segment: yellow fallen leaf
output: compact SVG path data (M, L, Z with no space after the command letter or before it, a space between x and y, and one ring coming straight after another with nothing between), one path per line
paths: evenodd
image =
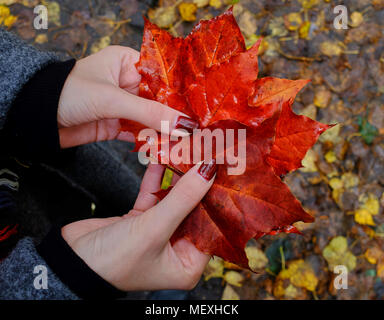
M301 13L297 12L291 12L293 13L289 13L285 18L285 24L287 29L291 31L293 31L298 30L302 23Z
M335 56L339 56L343 51L341 47L335 42L327 41L320 43L320 50L323 54L328 56L330 57Z
M234 271L228 271L224 274L223 278L226 282L234 286L241 287L244 280L244 276L238 272Z
M330 91L325 88L325 87L322 86L317 89L316 89L313 103L314 103L315 106L319 108L324 108L328 107L330 101L332 96Z
M11 14L10 9L6 6L1 4L1 1L0 3L0 26L3 25L8 28L12 27L12 25L16 22L17 18L17 17Z
M34 7L38 5L40 1L38 0L0 0L0 5L4 5L8 6L17 3L24 5L22 6L30 7Z
M347 239L342 236L337 236L331 240L329 244L325 247L322 253L324 257L327 261L329 266L329 269L333 272L335 266L342 265L346 266L349 271L352 271L356 266L356 258L351 251L348 250L348 246Z
M301 232L309 229L313 228L313 223L307 223L300 221L296 222L292 225Z
M195 14L197 10L197 8L196 4L192 3L184 3L184 2L180 4L178 8L182 19L185 21L191 22L196 20L196 18Z
M382 257L379 261L377 265L377 276L381 278L383 281L384 279L384 258Z
M374 194L370 193L368 194L363 194L359 196L359 200L360 204L358 209L355 211L354 216L355 221L360 224L363 225L375 226L375 223L372 216L378 214L379 212L379 200Z
M177 19L177 16L175 6L170 6L168 7L159 7L155 9L148 12L149 19L154 23L161 28L170 28Z
M161 187L159 187L163 190L166 190L171 186L174 173L173 172L173 171L167 168L166 168L164 172L163 178L161 183Z
M357 209L354 214L354 220L358 223L362 225L376 226L375 225L375 223L371 215L368 210L364 209Z
M327 172L327 176L330 180L331 179L335 177L338 177L339 176L339 172L335 169L333 169L333 170L328 173Z
M309 149L302 161L302 165L303 167L299 169L302 172L317 172L318 170L316 164L317 156L316 152L311 149Z
M245 42L246 46L247 49L251 48L261 37L255 34L245 38ZM258 50L258 55L260 56L264 54L264 53L268 48L268 37L262 37L261 43L260 44Z
M318 4L321 1L319 0L299 0L299 2L304 9L310 9L314 6Z
M309 105L302 109L300 113L300 115L303 115L307 117L313 119L311 120L316 120L317 113L317 109L315 105L313 104L309 104Z
M376 264L380 258L384 256L384 253L378 247L374 247L372 248L368 248L365 253L364 255L368 262L372 264Z
M287 35L288 33L287 29L285 27L284 22L284 18L282 17L275 17L270 20L269 25L268 27L271 32L271 36L274 37L283 37Z
M339 207L342 208L342 199L341 197L344 192L344 189L342 188L340 189L336 189L332 190L332 198Z
M277 298L281 298L285 296L285 293L284 280L277 277L274 284L273 291L273 295Z
M306 289L310 291L314 291L318 283L318 280L310 264L301 259L298 260L292 261L289 265L287 269L281 271L278 276L282 279L289 279L292 284L297 287L301 287Z
M221 300L240 300L240 297L232 287L228 284L226 284L226 285L223 292Z
M10 14L10 10L7 6L3 5L0 5L0 18L5 18L9 16Z
M334 145L342 141L342 138L340 136L340 132L341 126L342 125L338 124L327 130L321 135L320 135L319 139L322 143L329 142L333 143Z
M204 7L208 5L210 1L211 0L193 0L193 3L196 4L198 8Z
M285 288L284 293L284 298L291 300L297 298L299 294L299 291L294 285L290 284Z
M371 193L367 193L369 194L361 194L359 197L359 202L361 203L360 207L367 210L372 215L376 215L379 213L380 205L378 198L373 194Z
M221 0L210 0L209 5L217 9L221 8L222 4L223 4Z
M48 15L49 21L50 22L58 26L62 25L61 24L61 18L60 20L61 11L59 3L55 1L42 1L42 4L46 6L48 11Z
M357 27L361 25L364 21L363 15L360 12L356 11L351 14L350 19L349 25L352 27Z
M344 187L347 189L352 188L358 185L359 183L359 177L355 174L351 172L345 172L341 177L342 182Z
M325 159L328 163L332 163L336 161L337 159L335 152L332 150L331 150L327 152L324 157L325 157Z
M34 41L36 42L34 43L41 44L46 43L48 40L47 34L43 33L44 34L39 34L36 36Z
M212 278L221 278L223 277L224 267L223 261L221 258L215 257L213 258L211 258L209 262L204 271L204 280L207 281Z
M311 25L312 24L308 21L304 21L301 25L299 29L299 37L303 39L308 39L310 29Z
M250 269L254 271L259 270L263 268L267 265L268 261L268 259L264 252L256 247L252 246L247 246L245 249L246 254L248 259L248 262Z
M3 22L4 26L8 27L8 28L12 27L13 24L17 21L17 17L12 15L9 15L9 16L5 18Z
M332 197L335 202L339 205L341 204L341 196L344 191L344 185L341 179L336 177L332 177L328 182L329 186L333 189L332 192Z
M91 53L96 53L110 45L111 41L111 38L108 36L106 36L99 39L99 40L94 43L93 44L91 47Z
M253 34L247 37L245 37L245 42L247 50L248 49L252 47L260 37L255 34ZM258 52L260 55L260 51ZM260 49L260 47L258 48Z
M244 10L238 18L238 24L242 33L246 38L250 37L257 32L257 21L254 14L252 13L248 10Z

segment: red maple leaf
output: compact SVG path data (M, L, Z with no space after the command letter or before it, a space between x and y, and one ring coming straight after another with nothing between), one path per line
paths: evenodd
M215 255L249 269L244 247L249 239L280 232L299 232L291 225L297 221L312 222L314 218L306 213L280 176L300 167L302 159L321 133L330 127L292 112L291 105L297 93L309 81L279 79L269 77L258 79L258 61L257 52L260 41L246 51L243 37L230 9L222 15L208 21L201 21L185 39L174 37L146 20L141 55L137 68L142 77L140 85L140 96L158 101L183 112L199 122L201 128L247 129L246 141L235 141L246 144L246 171L240 175L229 175L227 171L228 164L220 165L213 186L201 202L183 222L173 236L171 242L184 237L206 254ZM121 130L137 133L143 126L121 119ZM181 164L175 165L171 162L167 165L180 173L186 172L192 165ZM158 196L163 197L167 192L159 192Z

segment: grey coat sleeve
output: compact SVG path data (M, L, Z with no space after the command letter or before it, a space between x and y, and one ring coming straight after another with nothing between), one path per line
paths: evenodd
M54 54L46 52L42 52L25 43L14 35L0 28L0 130L3 129L7 113L11 106L11 105L17 94L27 81L38 71L51 62L57 61L58 59Z
M44 261L38 254L32 239L28 238L21 239L15 248L7 258L0 262L0 299L78 299L54 274L46 265ZM58 60L54 54L45 52L41 52L22 41L14 35L0 28L0 133L3 128L7 114L16 96L21 89L35 73L50 63ZM39 275L33 273L35 266L42 266L47 268L48 282L48 289L36 289L34 285L34 278Z
M124 164L108 142L104 142L76 148L73 159L68 162L57 164L40 163L45 170L57 175L71 186L87 195L96 205L103 204L110 210L112 215L127 213L132 206L136 198L141 180L134 170ZM20 240L16 247L6 259L0 262L0 299L75 299L76 297L54 274L48 267L48 290L36 290L33 285L34 276L33 269L36 265L45 265L44 260L38 254L31 238L25 238ZM24 85L40 70L49 64L58 60L55 55L51 53L41 52L0 28L0 135L13 101Z
M115 208L111 211L123 214L132 208L139 190L140 180L136 172L122 163L114 153L108 142L77 147L76 158L72 162L61 165L47 165L47 169L55 172L71 184L85 192L96 203L104 200ZM22 41L14 35L0 28L0 133L3 128L8 111L17 94L23 86L38 71L50 63L58 60L54 54L47 52L42 52Z
M18 242L16 247L7 258L0 263L0 300L64 300L62 299L78 300L78 297L67 288L50 269L36 251L35 246L31 238L24 238Z

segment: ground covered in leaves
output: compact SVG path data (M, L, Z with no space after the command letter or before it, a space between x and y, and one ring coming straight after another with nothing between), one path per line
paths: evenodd
M314 223L297 225L304 235L284 234L266 237L248 244L246 251L252 267L261 270L257 274L241 269L217 258L211 260L199 285L190 295L193 299L384 299L384 293L384 33L384 0L358 0L342 1L348 10L348 29L335 30L333 9L339 2L323 0L259 0L168 0L152 1L122 0L106 1L88 0L74 1L0 0L0 25L10 29L29 42L45 50L52 50L64 57L80 58L97 51L110 44L127 45L139 50L144 25L142 15L147 15L151 21L177 36L185 36L199 19L208 19L223 12L230 5L235 4L234 13L249 47L262 37L259 67L261 76L271 76L290 79L309 79L313 80L299 94L293 107L296 112L325 123L339 123L320 137L319 141L308 153L303 162L304 168L286 176L284 180L303 205L316 219ZM39 3L45 4L49 11L49 30L32 29L33 7ZM337 290L334 285L335 267L343 264L348 270L348 289ZM141 174L143 168L137 167Z

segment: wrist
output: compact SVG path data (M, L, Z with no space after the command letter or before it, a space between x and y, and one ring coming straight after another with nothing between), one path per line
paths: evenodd
M74 250L64 238L62 235L62 226L55 226L37 247L38 253L42 256L53 271L60 279L66 285L81 298L86 299L96 299L101 298L114 299L125 296L125 292L118 290L100 276L86 264L86 263Z

